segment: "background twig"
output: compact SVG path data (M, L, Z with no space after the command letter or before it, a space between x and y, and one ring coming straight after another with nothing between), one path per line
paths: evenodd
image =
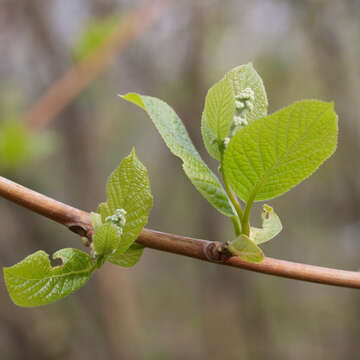
M135 10L127 17L125 21L121 21L119 25L110 36L106 43L67 72L52 85L27 112L24 117L25 122L28 127L33 130L39 130L44 127L53 119L97 77L100 73L106 69L117 54L126 49L128 45L146 31L165 11L172 0L148 0L146 3Z

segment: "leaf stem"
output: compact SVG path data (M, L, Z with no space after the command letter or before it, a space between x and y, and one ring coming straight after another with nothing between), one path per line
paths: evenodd
M243 216L243 212L242 208L235 195L229 183L228 182L223 169L223 157L221 160L220 171L224 183L225 189L234 208L237 214L237 217L233 215L232 219L236 236L240 235L241 233L241 224Z
M233 223L234 229L236 236L239 236L241 233L241 222L240 224L239 220L236 216L232 216L231 219Z
M254 190L251 194L246 204L246 206L244 212L243 217L241 221L242 234L244 234L248 236L250 235L250 227L249 223L250 215L251 208L255 199L255 198L257 191L257 185Z

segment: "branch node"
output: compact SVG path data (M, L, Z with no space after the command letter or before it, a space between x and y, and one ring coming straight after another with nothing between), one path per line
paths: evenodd
M204 247L204 253L206 257L209 261L220 263L223 263L233 256L227 249L228 245L228 243L215 242L207 243Z
M81 236L82 237L82 241L85 246L89 247L92 241L93 231L93 229L88 227L89 226L80 225L77 223L73 223L75 224L68 224L67 226L69 230Z

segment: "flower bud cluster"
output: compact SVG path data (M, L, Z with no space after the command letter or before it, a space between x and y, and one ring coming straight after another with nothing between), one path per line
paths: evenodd
M251 88L247 88L243 90L235 97L235 105L237 110L240 111L247 109L251 112L253 109L255 98L254 92Z
M119 235L122 235L123 233L123 227L125 226L126 222L126 214L127 214L126 210L122 209L116 209L115 213L112 215L105 218L105 222L110 222L116 225L118 228Z
M235 97L235 112L230 132L230 136L224 139L223 146L226 148L231 139L235 134L238 130L248 125L248 122L246 118L246 111L250 112L253 110L255 98L254 92L251 88L247 88L238 93Z

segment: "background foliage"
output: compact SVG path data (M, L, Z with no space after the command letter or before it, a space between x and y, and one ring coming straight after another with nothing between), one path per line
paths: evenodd
M105 198L106 176L135 145L139 157L148 169L155 201L150 216L149 228L215 240L232 235L231 223L203 200L183 173L178 161L168 151L145 114L120 101L116 94L134 91L158 97L171 104L183 120L202 157L211 162L203 146L199 129L206 91L227 69L252 61L264 80L268 95L271 113L300 98L317 98L335 102L340 124L339 146L335 156L317 173L286 196L271 202L284 223L284 231L273 242L263 245L266 255L332 267L359 269L360 195L358 156L360 144L359 113L356 106L360 101L360 42L359 3L351 0L339 2L305 1L300 2L259 0L251 2L190 1L174 2L159 21L114 62L104 74L46 129L56 133L56 147L48 146L47 156L26 158L20 167L1 166L1 174L58 199L89 211ZM359 295L357 291L308 284L225 268L146 249L140 263L128 270L108 264L77 294L49 307L36 309L15 308L8 296L2 278L0 286L0 347L3 359L61 359L136 358L161 359L206 358L219 359L258 358L295 359L307 357L322 359L353 358L358 350L357 335L359 331ZM27 110L49 86L73 64L74 49L88 24L96 18L125 14L141 1L111 0L41 1L5 0L0 3L0 103L1 125L10 118L6 114L20 114ZM1 250L0 266L9 266L40 248L51 254L61 247L80 246L79 239L60 226L0 199Z

